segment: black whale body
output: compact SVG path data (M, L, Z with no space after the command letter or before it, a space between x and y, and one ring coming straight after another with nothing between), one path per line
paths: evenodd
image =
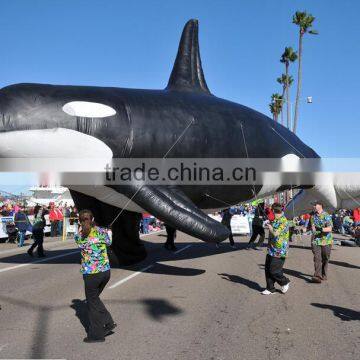
M81 133L98 139L111 149L114 158L162 158L166 153L168 158L280 158L293 152L300 157L314 158L319 156L289 130L262 114L245 106L216 97L209 92L202 71L198 45L198 21L192 20L185 25L176 60L167 88L163 90L149 90L114 88L33 84L15 84L0 90L0 111L3 121L0 127L0 133L61 128ZM228 230L219 223L210 218L200 210L223 208L228 204L235 204L254 197L253 186L211 186L207 185L183 186L120 186L112 185L112 190L125 196L134 203L178 229L206 241L221 241L227 238ZM116 220L112 225L114 255L120 263L129 263L142 260L147 254L139 239L138 232L140 217L138 213L125 210L117 217L121 208L113 202L104 202L78 186L73 188L69 186L78 209L91 208L99 225L106 226ZM62 110L65 103L83 101L104 104L114 109L117 114L101 119L76 119ZM256 185L255 192L260 193L262 186Z

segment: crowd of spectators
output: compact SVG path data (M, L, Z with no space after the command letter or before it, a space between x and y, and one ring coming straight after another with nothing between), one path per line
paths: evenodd
M163 230L164 228L164 223L150 214L148 213L142 213L142 218L140 222L140 233L143 234L147 234L156 231Z
M0 204L0 217L13 217L13 220L6 219L4 224L9 242L18 242L19 246L23 246L27 231L32 231L32 219L35 207L29 206L13 201L8 200ZM53 201L48 203L50 204L41 206L45 214L48 215L48 223L45 225L50 225L50 237L62 236L64 227L68 230L70 225L73 227L72 232L76 232L76 228L78 223L78 216L76 207L60 202L56 205Z

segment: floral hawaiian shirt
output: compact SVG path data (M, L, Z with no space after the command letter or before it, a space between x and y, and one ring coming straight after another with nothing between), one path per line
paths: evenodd
M110 265L109 261L106 246L111 246L111 240L106 229L98 227L92 227L88 236L83 239L80 234L75 234L75 241L81 250L82 259L81 264L81 270L80 270L82 274L93 274L106 271L110 269Z
M333 236L331 232L326 233L322 232L322 229L326 227L333 226L332 217L326 212L324 211L320 214L315 213L311 218L311 225L315 226L314 238L313 239L313 244L322 246L325 245L331 245L333 242Z
M289 222L284 215L279 218L275 218L275 220L271 224L274 230L274 234L270 233L268 244L268 254L273 257L284 258L287 256L289 237Z

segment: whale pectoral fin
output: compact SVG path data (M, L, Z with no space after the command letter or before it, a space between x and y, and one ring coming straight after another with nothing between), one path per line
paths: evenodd
M213 219L208 216L198 208L194 204L177 186L128 186L121 191L138 205L169 225L177 229L207 242L219 242L225 240L229 235L229 230L219 222Z

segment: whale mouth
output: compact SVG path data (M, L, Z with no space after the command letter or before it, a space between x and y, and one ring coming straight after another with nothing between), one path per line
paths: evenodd
M90 158L98 158L111 159L113 155L112 150L102 141L94 137L74 130L62 128L56 128L54 129L28 130L23 130L0 133L0 157L3 158Z

